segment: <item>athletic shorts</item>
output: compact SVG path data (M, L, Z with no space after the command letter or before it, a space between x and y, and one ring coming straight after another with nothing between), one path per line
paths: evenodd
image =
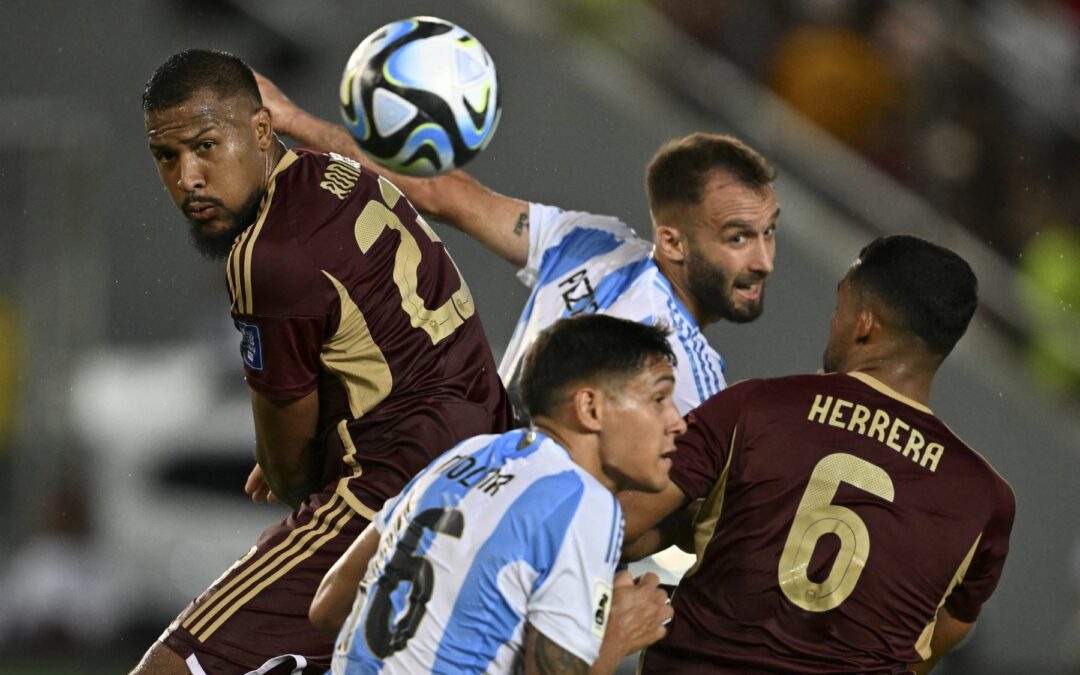
M461 402L433 402L391 419L361 418L363 424L332 430L324 445L328 454L342 458L342 476L328 483L325 490L308 498L295 513L265 531L255 546L187 607L159 639L182 658L195 675L267 675L324 673L329 669L335 637L320 633L308 620L309 606L324 575L368 524L385 499L396 494L415 473L458 442L474 435L503 431L506 419L495 419L480 406Z

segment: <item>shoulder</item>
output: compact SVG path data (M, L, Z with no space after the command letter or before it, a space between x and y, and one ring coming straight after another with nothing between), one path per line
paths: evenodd
M603 249L612 250L622 244L651 249L651 244L643 239L626 223L615 217L533 203L530 206L530 227L537 232L544 249L555 246Z
M1007 517L1010 523L1015 513L1016 503L1015 492L1011 485L992 465L988 459L965 441L942 420L936 418L952 437L969 459L969 467L965 473L968 480L982 483L981 489L975 490L972 494L981 494L991 501L995 512L1000 517Z

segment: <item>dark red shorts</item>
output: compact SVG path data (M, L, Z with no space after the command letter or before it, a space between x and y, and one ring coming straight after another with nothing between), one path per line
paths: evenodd
M309 606L324 575L367 525L384 500L396 494L415 473L458 442L474 435L504 431L505 416L493 416L484 407L464 402L436 401L380 419L366 416L331 432L323 446L339 465L328 467L328 475L341 475L319 493L308 498L297 512L263 532L255 547L186 608L159 639L187 662L192 673L212 675L279 675L283 673L325 673L329 668L335 638L317 631L308 620Z
M208 675L258 673L325 673L329 667L334 638L317 631L308 620L309 605L325 573L369 523L339 495L329 490L309 498L299 511L263 532L255 547L186 608L161 637L164 644L186 661L194 674L200 668Z

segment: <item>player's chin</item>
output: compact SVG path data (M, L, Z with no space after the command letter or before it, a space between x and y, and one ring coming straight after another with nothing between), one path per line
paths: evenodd
M742 298L733 302L728 319L735 323L746 323L751 322L760 317L764 310L763 298L758 298L753 300Z

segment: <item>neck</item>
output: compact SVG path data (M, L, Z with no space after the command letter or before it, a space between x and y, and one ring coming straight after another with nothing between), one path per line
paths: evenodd
M861 361L853 367L845 370L845 372L857 371L873 377L898 393L929 408L929 397L934 371L923 366L900 360L884 358L869 358Z
M275 133L271 144L266 153L266 165L265 180L268 186L269 180L275 168L287 151L286 146Z
M657 254L654 246L654 259L661 274L668 280L673 292L680 302L689 310L699 328L703 328L716 322L716 318L706 314L697 304L689 290L689 286L685 263L679 263Z
M602 467L596 434L575 430L551 417L543 416L533 417L533 426L539 431L559 443L568 453L573 461L608 489L614 493L616 488L615 481L605 474Z

